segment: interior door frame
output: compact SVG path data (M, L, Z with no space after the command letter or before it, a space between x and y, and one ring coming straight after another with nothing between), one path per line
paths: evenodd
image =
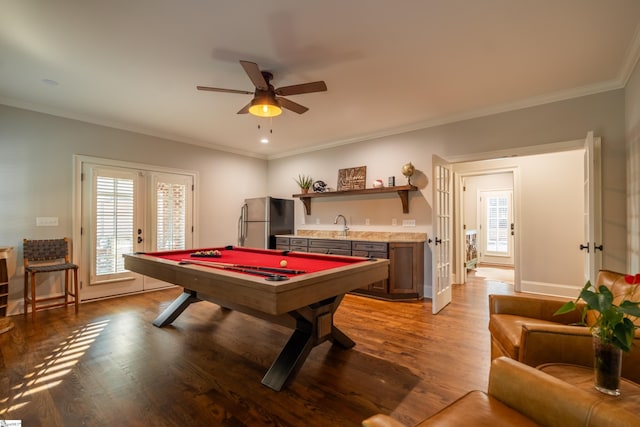
M585 150L585 139L576 139L567 141L509 149L505 149L488 152L465 154L454 156L448 156L448 160L452 163L454 169L454 173L458 173L463 164L476 162L483 165L488 168L492 165L503 165L510 157L557 153L565 151ZM521 291L521 279L518 267L520 263L519 258L514 258L515 273L514 278L515 283L513 288L517 291ZM517 225L520 220L520 214L516 215L516 207L514 204L514 220L516 223L516 240L514 250L521 251ZM454 217L461 221L459 217L461 214L459 204L454 207ZM456 257L456 275L462 273L461 266L457 254ZM461 223L458 223L454 228L458 230ZM593 137L599 141L600 137ZM457 178L453 182L458 183ZM514 187L514 194L516 190ZM455 242L460 245L458 241ZM457 195L455 199L457 201Z
M73 245L72 262L78 265L83 271L87 271L90 267L90 260L83 258L85 251L83 239L82 221L83 195L83 169L86 164L97 165L107 167L143 170L158 173L189 175L193 177L194 188L198 188L199 182L199 175L197 171L187 170L133 162L81 155L73 155L73 170L72 174L73 178L72 189L72 233ZM192 213L194 230L198 230L199 220L198 214L199 208L198 192L194 191L192 197L193 211ZM80 297L82 302L82 295L85 275L79 275L80 287ZM193 246L198 248L198 234L193 232ZM85 233L90 233L90 230L86 230Z
M586 247L585 260L585 282L590 281L595 284L597 273L602 268L602 253L604 249L602 237L602 180L601 141L600 137L595 137L593 131L589 131L583 143L585 151L584 155L585 163L584 171L585 177L585 197L584 216L585 232L584 238ZM580 248L583 248L582 243Z

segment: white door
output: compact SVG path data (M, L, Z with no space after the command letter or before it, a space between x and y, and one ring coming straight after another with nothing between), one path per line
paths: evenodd
M602 239L602 225L601 221L602 215L601 200L600 196L601 188L601 161L600 154L601 144L599 136L595 138L592 131L587 134L585 142L584 164L584 241L579 246L585 253L585 282L588 280L595 285L595 279L602 264L602 252L603 248Z
M452 301L451 282L451 269L452 247L451 243L452 219L452 168L445 160L434 155L432 160L433 166L433 202L434 206L433 225L433 240L434 246L432 252L432 312L436 314Z
M172 285L125 270L122 254L126 253L191 248L193 243L193 204L194 176L168 173L84 162L82 166L82 206L81 265L87 266L81 270L81 299L86 300L143 291Z
M480 255L480 262L492 264L510 265L514 265L513 250L513 242L514 228L513 213L512 190L479 191L478 213L480 217L478 224L480 224L480 243L479 247Z

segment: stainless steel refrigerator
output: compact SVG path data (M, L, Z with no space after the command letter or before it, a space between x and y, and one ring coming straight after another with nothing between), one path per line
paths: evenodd
M294 234L294 200L281 199L268 197L246 199L241 209L241 213L238 223L238 245L247 247L271 249L275 249L275 235L280 234Z

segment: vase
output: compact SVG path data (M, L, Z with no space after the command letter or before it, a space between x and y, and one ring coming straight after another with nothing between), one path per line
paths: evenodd
M594 334L593 339L595 388L599 391L606 394L616 396L620 395L619 384L620 384L622 357L622 350L613 344L601 342L600 337Z

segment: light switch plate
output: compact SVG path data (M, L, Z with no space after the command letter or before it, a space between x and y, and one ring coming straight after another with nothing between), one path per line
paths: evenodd
M58 226L59 224L59 218L57 217L36 217L36 226Z

